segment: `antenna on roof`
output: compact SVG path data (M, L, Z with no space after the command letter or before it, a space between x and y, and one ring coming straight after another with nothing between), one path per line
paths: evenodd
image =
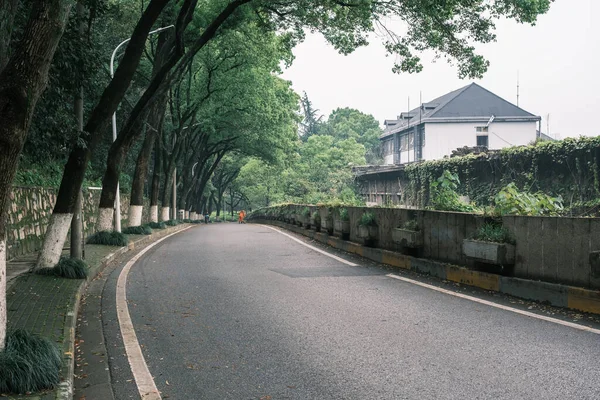
M519 71L517 71L517 107L519 107L519 90L520 88Z

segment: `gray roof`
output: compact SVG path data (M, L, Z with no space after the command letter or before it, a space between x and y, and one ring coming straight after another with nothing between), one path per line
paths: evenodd
M419 107L402 114L414 115L411 119L399 121L398 125L392 127L384 132L380 137L383 138L406 129L422 122L459 122L477 119L488 119L493 115L496 121L509 120L525 120L538 121L540 118L516 106L475 83L471 84L446 94L423 104L423 108Z

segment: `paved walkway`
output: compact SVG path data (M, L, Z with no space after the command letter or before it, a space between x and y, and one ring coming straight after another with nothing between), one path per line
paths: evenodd
M72 385L73 335L78 303L81 292L87 283L85 280L69 279L31 274L29 270L35 263L37 254L29 254L7 262L8 285L7 290L8 330L25 329L35 334L49 338L53 341L59 343L65 356L61 375L68 378L61 385ZM125 253L128 248L100 245L85 245L85 261L90 268L88 282L97 276L108 262L112 260L115 255ZM159 238L183 228L184 224L161 230L155 230L152 235L128 235L130 249L142 246ZM7 398L14 399L47 399L65 398L60 389L51 392L26 396L13 396Z

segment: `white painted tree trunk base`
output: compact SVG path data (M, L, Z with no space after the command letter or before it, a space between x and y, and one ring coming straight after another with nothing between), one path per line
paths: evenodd
M142 223L143 206L141 205L130 205L129 209L128 218L128 226L132 227L133 226L140 226Z
M154 205L150 207L150 221L153 222L158 222L158 206L156 205Z
M191 212L190 215L190 219L193 220L197 220L198 218L197 213L195 212Z
M45 233L43 245L36 264L36 269L43 268L53 268L58 262L62 253L63 249L73 216L73 213L53 213Z
M161 221L165 222L170 220L170 207L162 207L161 212Z
M0 243L0 351L4 348L5 344L6 333L7 327L7 310L6 287L6 243L3 239Z
M182 220L185 219L185 210L183 209L179 209L177 214L178 220Z
M97 227L97 231L113 231L113 226L114 208L99 208L98 215Z
M190 219L190 212L188 211L184 211L184 219Z

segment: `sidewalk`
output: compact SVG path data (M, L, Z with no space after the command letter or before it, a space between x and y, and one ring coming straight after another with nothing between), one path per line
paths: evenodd
M27 255L7 262L7 286L8 329L24 329L48 338L60 344L63 352L63 365L61 371L62 381L57 389L44 393L25 396L9 396L8 399L40 399L44 400L55 399L71 399L73 395L73 363L75 326L80 297L90 281L94 279L115 257L134 249L142 247L162 237L189 227L189 223L154 231L152 235L129 235L129 247L118 247L98 245L85 245L85 260L90 268L88 280L76 280L26 273L36 260L36 255Z

